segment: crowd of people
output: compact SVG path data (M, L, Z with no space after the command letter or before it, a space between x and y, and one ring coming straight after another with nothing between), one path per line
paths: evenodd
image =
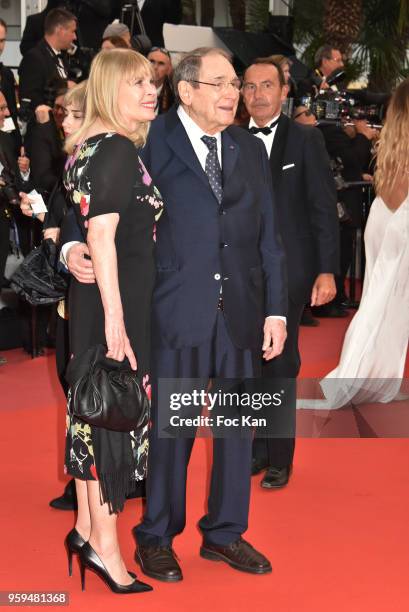
M271 572L271 562L241 536L247 529L251 476L263 472L261 487L271 490L286 486L291 476L295 446L296 380L301 366L298 342L300 323L315 324L306 306L318 316L347 316L346 276L351 263L353 236L362 221L362 189L357 187L337 193L330 159L340 158L345 182L373 181L373 146L380 134L363 119L356 119L348 131L337 123L319 123L304 99L317 88L328 89L327 77L344 64L340 51L326 45L317 52L314 78L294 84L289 60L282 55L255 59L238 78L229 54L218 48L199 48L185 54L174 67L171 54L162 46L152 46L146 57L132 49L131 33L124 23L112 23L103 30L87 81L72 82L66 55L76 37L77 17L65 9L56 8L45 15L43 37L25 51L19 70L19 99L28 109L24 146L19 129L13 75L1 66L0 126L9 115L14 122L9 134L0 133L0 164L12 177L22 200L11 205L0 173L0 282L4 275L11 223L23 234L35 226L37 235L56 242L61 249L60 264L70 283L66 301L59 302L56 330L57 372L68 399L65 468L73 480L51 506L62 509L77 508L76 525L66 537L70 573L73 554L79 555L83 587L86 568L95 571L116 594L152 590L124 567L115 524L127 498L147 493L144 519L133 531L137 545L135 559L146 576L170 583L184 578L172 542L185 526L186 474L195 435L166 437L161 430L160 380L181 378L190 393L199 379L206 391L210 380L260 379L264 391L274 391L277 380L287 380L286 397L279 411L269 413L270 434L245 426L235 433L222 428L213 441L213 465L207 512L198 523L203 536L201 556L256 575ZM97 344L107 345L107 357L120 362L127 358L151 400L151 427L124 433L96 427L73 416L65 373L70 358L81 355ZM402 117L409 122L407 85L404 81L392 98L388 120L379 141L379 165L376 171L377 202L368 228L372 270L382 244L373 242L396 209L403 216L408 194L406 135L393 124ZM399 287L398 296L404 295L406 284L402 276L406 261L403 255L388 287ZM43 195L49 212L35 216L29 192L34 188ZM407 323L393 314L387 336L392 343L398 327L407 344ZM292 118L282 111L289 95L295 100ZM401 370L403 345L391 355ZM407 242L398 247L391 228L389 242L403 254ZM378 311L371 314L379 329L384 321ZM357 322L348 337L363 333ZM339 218L339 199L348 220ZM378 340L371 337L372 348L386 336L384 330ZM6 23L0 21L0 35L7 32ZM400 157L392 154L398 138ZM201 415L202 405L191 416Z

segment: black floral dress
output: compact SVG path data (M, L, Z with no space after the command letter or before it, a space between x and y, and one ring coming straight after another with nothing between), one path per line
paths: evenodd
M86 139L67 162L64 182L85 240L90 218L101 214L120 213L115 240L117 254L118 278L126 330L138 362L138 373L142 380L148 397L150 397L149 367L150 363L150 330L151 298L155 276L154 257L155 225L162 211L163 205L160 195L130 140L117 134L105 133ZM66 472L77 478L85 480L101 479L98 457L99 447L103 447L102 453L119 440L121 444L121 452L132 456L132 477L135 481L145 478L148 446L147 428L142 432L126 434L94 428L70 415L69 400L67 414L67 429L65 463ZM74 356L99 343L105 344L104 313L98 284L83 284L73 279L70 286L69 304L70 314L70 351ZM123 458L120 453L115 459L119 462Z

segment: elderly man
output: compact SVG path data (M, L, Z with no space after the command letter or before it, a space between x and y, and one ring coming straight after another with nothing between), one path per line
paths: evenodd
M299 324L305 304L309 301L314 306L325 304L334 297L336 291L334 277L339 265L338 239L338 223L336 211L336 191L323 139L318 130L297 125L281 112L282 102L286 99L288 87L281 66L269 58L261 58L248 67L244 75L243 98L246 109L250 116L249 131L262 141L269 157L280 230L287 258L289 297L288 317L287 321L288 337L283 353L276 359L263 364L263 376L267 387L269 380L280 377L294 381L286 395L287 400L277 415L277 423L271 420L270 437L255 437L253 452L253 475L266 470L260 486L274 490L287 484L292 468L295 441L293 433L295 429L295 380L301 367L298 345ZM274 437L280 430L284 430L283 437Z
M185 388L194 379L201 379L206 390L210 379L245 379L257 376L262 356L267 360L275 359L282 351L286 335L287 292L284 255L277 231L268 160L262 143L233 124L241 85L227 54L220 49L202 48L187 54L175 69L174 86L179 106L156 119L152 124L147 143L142 151L143 159L165 202L165 211L157 227L157 280L152 304L153 391L146 509L142 523L133 530L138 544L136 559L145 574L162 581L173 582L182 580L182 572L172 547L174 537L184 530L187 468L195 437L195 427L189 436L166 437L160 422L169 418L169 400L164 408L158 398L164 379L178 379ZM199 553L206 559L225 562L233 568L255 574L271 572L270 561L241 537L247 528L250 493L252 430L240 429L230 435L225 431L213 438L213 464L207 514L198 523L204 539ZM80 254L86 251L86 245L74 245L67 254L69 268L81 279L90 281L89 261L82 277ZM193 413L200 417L203 408L199 404Z
M174 96L170 84L170 79L173 70L171 58L169 51L162 47L152 47L147 56L153 68L154 73L155 85L157 89L157 101L156 114L160 114L167 111L174 104Z

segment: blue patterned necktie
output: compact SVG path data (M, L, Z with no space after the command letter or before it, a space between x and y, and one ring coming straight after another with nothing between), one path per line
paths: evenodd
M222 173L217 152L217 138L205 135L200 138L206 145L208 147L209 151L206 158L205 167L205 171L209 181L212 190L220 206L223 197L222 186Z

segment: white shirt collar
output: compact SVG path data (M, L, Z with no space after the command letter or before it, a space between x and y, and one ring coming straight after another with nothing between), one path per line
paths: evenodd
M179 105L177 112L180 120L186 132L194 150L204 170L205 166L205 162L209 149L201 139L205 135L215 137L217 141L217 148L220 167L222 164L221 145L222 141L221 136L221 132L214 134L208 134L202 130L192 118L187 114L182 105Z
M277 127L276 124L272 129L270 134L257 133L255 136L256 137L263 141L265 146L268 157L270 157L275 136ZM254 127L265 127L269 126L281 116L281 112L269 120L265 125L261 126L257 125L253 118L250 118L249 124L249 128Z

